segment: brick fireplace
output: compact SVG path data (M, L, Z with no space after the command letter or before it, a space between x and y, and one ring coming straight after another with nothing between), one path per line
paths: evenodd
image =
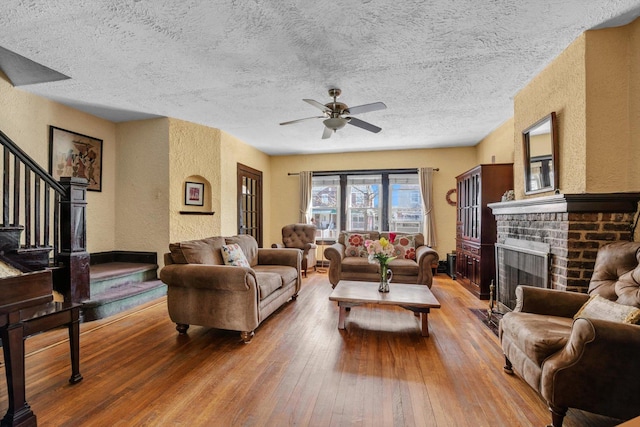
M550 271L550 287L556 289L586 292L593 269L598 248L610 242L622 240L632 240L632 228L640 198L640 193L612 193L608 194L564 194L489 204L497 222L497 243L504 243L508 238L549 244L551 254Z

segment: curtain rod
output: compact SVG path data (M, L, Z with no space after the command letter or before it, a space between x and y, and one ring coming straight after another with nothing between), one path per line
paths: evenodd
M410 173L417 172L417 167L412 169L395 169L373 170L350 170L328 171L314 171L312 175L328 175L351 174L364 174L389 173ZM293 173L289 172L288 175L291 176L298 176L300 173ZM434 171L439 171L439 168L433 168Z

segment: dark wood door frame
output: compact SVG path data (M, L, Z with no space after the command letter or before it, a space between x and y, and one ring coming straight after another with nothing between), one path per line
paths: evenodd
M238 214L238 234L250 234L256 239L259 247L263 247L263 219L262 172L245 165L237 163L237 192Z

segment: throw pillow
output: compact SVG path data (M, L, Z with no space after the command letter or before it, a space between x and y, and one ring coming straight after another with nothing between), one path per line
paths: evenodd
M640 309L632 306L623 305L606 299L598 295L594 295L584 304L574 317L574 319L579 317L612 321L625 323L636 324L640 323Z
M250 268L250 265L243 252L239 244L231 244L227 245L223 245L221 249L223 258L226 265L230 265Z
M397 235L394 244L396 256L398 258L402 258L407 259L416 260L415 241L415 235Z
M370 234L350 233L345 234L345 257L367 257L368 255L366 249L364 245L365 241L370 238Z

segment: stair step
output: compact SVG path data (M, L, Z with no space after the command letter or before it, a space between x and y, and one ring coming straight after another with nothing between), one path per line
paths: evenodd
M167 286L158 279L141 282L126 283L110 287L101 292L91 293L91 299L83 302L83 321L90 321L104 318L129 309L166 295Z
M157 277L158 264L148 263L124 262L117 261L113 262L98 263L90 265L90 299L83 302L83 321L90 321L104 318L145 303L166 295L166 286Z
M90 265L90 277L91 295L100 294L106 292L112 288L117 288L123 285L142 282L157 279L158 264L122 262L111 262L107 263Z

